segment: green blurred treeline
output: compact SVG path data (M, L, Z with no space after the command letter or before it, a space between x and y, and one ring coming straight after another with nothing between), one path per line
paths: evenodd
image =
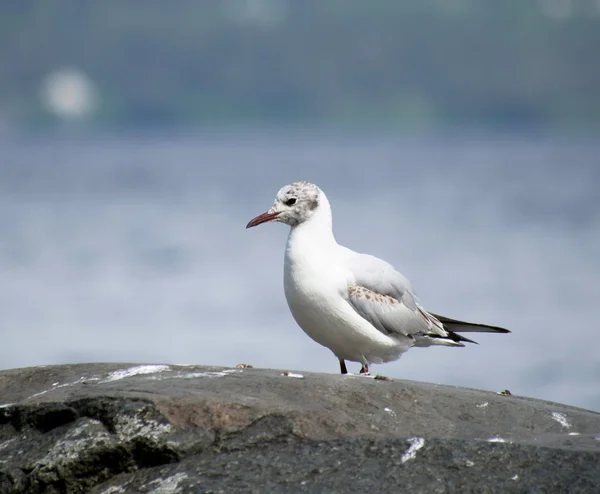
M46 125L54 122L40 104L39 87L46 74L66 65L80 68L96 83L101 103L93 121L101 125L217 125L248 123L303 123L453 125L596 126L600 125L600 3L596 0L394 0L383 1L283 0L2 0L0 6L0 121L25 125Z

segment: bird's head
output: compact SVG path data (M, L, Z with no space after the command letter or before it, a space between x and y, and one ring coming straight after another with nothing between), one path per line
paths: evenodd
M246 228L254 227L266 222L275 221L281 222L293 227L305 222L314 216L319 209L320 204L326 200L320 189L315 185L311 183L302 181L292 183L281 188L277 194L271 208L266 212L254 218L248 223Z

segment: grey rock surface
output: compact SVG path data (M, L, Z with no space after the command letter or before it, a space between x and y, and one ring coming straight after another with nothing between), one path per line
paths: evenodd
M285 372L280 370L224 368L197 366L119 364L83 364L18 369L0 372L0 493L78 493L297 492L571 492L594 493L600 484L600 413L554 403L484 391L399 380L388 381L356 376Z

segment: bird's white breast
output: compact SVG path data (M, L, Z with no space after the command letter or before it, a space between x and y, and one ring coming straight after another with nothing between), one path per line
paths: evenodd
M307 241L306 236L299 234L291 234L287 244L284 262L284 287L286 298L293 313L298 309L317 310L330 304L336 299L339 303L343 302L344 292L351 281L348 277L348 272L344 271L340 264L331 262L332 246L320 245Z
M351 308L347 301L348 286L354 282L353 274L344 263L345 249L340 248L333 239L329 242L318 242L307 230L293 230L290 234L286 249L284 267L284 291L291 313L298 324L310 338L332 350L339 358L358 361L388 360L387 354L391 351L395 356L399 353L391 347L397 347L397 343L377 330ZM385 355L377 355L381 350Z

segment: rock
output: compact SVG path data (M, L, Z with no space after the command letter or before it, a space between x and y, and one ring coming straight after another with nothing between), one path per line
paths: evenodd
M360 377L260 369L193 366L119 364L82 364L19 369L0 372L0 493L92 493L96 494L216 492L349 492L595 492L600 484L600 414L554 403L491 392L399 380L389 381Z

